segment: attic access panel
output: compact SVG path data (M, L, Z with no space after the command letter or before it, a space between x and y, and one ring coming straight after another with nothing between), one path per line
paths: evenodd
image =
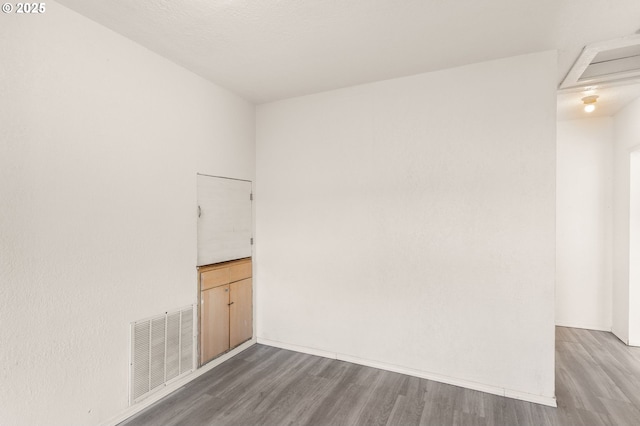
M197 237L197 266L201 266L216 263L248 257L252 256L252 185L251 181L209 176L198 174L197 180L198 214Z
M560 89L570 88L631 79L640 78L640 34L592 44L585 47L577 60L561 84Z

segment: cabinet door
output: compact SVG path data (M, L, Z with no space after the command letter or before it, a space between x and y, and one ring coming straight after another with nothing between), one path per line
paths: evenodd
M234 347L247 340L252 337L252 279L250 278L230 284L230 347Z
M229 285L222 285L224 286L215 287L201 292L201 363L202 365L221 353L229 349Z

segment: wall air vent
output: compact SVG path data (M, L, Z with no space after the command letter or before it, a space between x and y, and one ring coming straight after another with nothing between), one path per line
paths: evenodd
M592 86L605 83L609 84L625 82L632 80L640 79L640 35L636 35L592 44L585 47L577 60L559 87L561 89Z
M171 382L193 371L194 367L194 306L190 306L175 311L131 323L131 347L129 397L130 405L138 402L153 392L162 388Z

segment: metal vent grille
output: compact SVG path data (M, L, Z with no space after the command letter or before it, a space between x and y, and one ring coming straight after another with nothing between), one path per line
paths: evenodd
M640 79L640 33L621 38L593 43L585 47L580 55L559 87L562 91L574 89L583 90L590 86L598 86L602 88L603 84L616 85Z
M193 371L194 361L194 305L182 309L131 323L131 331L130 392L130 404L137 402L152 392L161 388L173 380Z

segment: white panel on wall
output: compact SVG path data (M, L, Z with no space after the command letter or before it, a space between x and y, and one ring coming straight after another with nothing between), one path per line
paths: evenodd
M252 193L251 195L252 185L250 181L202 175L198 175L198 266L210 264L247 257L251 257L252 233Z

